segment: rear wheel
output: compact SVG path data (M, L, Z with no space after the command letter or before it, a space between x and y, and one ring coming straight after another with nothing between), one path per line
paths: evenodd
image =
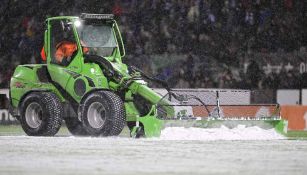
M83 126L87 132L91 135L96 136L102 135L103 136L116 136L120 134L123 129L125 125L125 114L124 105L121 99L117 95L112 92L106 91L98 91L91 94L86 98L84 102L84 106L81 111L82 120Z
M21 104L21 115L20 119L21 125L26 134L32 136L53 136L57 133L61 126L63 110L61 103L55 94L48 92L33 92L28 94Z

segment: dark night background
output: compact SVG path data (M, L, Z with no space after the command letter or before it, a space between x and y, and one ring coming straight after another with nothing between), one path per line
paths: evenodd
M114 13L118 22L124 39L127 55L123 60L129 64L133 64L141 68L146 72L168 81L172 87L183 88L232 88L255 89L302 88L307 87L306 76L307 53L306 49L307 41L307 5L306 1L282 0L164 0L153 0L91 1L64 0L56 1L40 0L36 1L24 0L0 0L0 88L7 88L10 78L15 67L20 64L41 63L39 54L43 44L44 21L47 17L63 15L79 15L84 12L89 13Z

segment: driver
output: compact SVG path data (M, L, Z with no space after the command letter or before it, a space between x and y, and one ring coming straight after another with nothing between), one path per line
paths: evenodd
M57 63L61 63L67 65L71 60L73 55L77 50L77 44L75 42L67 41L62 41L56 45L56 51L55 55L56 61ZM89 49L87 47L83 47L83 53L85 53L85 54L89 52ZM83 44L82 40L81 43Z

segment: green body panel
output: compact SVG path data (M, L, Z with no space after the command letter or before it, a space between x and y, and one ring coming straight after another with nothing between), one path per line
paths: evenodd
M90 63L84 64L84 62L82 68L79 63L79 67L72 63L78 62L82 57L77 55L69 66L65 67L60 66L53 64L48 65L48 70L53 81L58 83L66 92L78 102L80 102L83 96L85 94L91 90L94 89L109 89L109 84L107 79L103 74L101 70L97 64ZM75 82L80 79L84 81L86 86L85 91L83 95L77 95L74 89ZM91 86L90 83L94 83ZM78 68L81 67L82 69Z
M157 119L156 116L145 116L147 117L143 117L139 118L139 121L143 124L144 128L144 132L146 137L159 137L163 128L164 121L162 120Z
M275 130L279 133L286 136L288 133L288 121L286 120L282 120L284 119L280 120L270 121L269 122L273 127L274 125Z
M126 120L129 121L136 121L136 117L139 116L139 113L134 103L132 102L125 102L124 105L125 105L126 115Z
M146 82L141 81L137 81L133 83L132 84L129 88L133 94L137 94L141 96L145 99L149 101L152 105L156 105L158 104L162 106L163 108L167 113L167 117L173 117L175 116L175 112L173 107L171 106L167 106L170 104L164 99L162 99L161 95L157 94L155 91L148 87Z

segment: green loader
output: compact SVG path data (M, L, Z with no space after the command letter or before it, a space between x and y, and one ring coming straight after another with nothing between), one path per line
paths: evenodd
M273 105L274 111L269 116L254 118L240 118L235 115L230 119L226 116L220 116L222 107L219 103L217 92L217 102L214 106L206 104L197 96L171 90L165 82L147 75L137 68L123 63L122 59L125 55L125 50L118 26L112 14L82 14L78 17L74 16L67 16L51 17L46 20L46 27L44 35L44 48L43 53L46 57L46 64L19 65L16 69L10 83L10 113L19 120L23 129L28 136L54 136L59 130L64 120L68 129L73 135L86 136L118 136L126 125L130 129L131 137L159 137L163 129L168 126L199 127L218 127L225 123L231 125L242 123L251 123L255 125L261 122L262 126L274 128L280 132L284 132L285 122L280 118L278 105ZM149 87L145 79L162 84L167 90L167 94L160 94ZM187 102L191 99L198 103L191 106ZM186 111L194 111L198 109L198 115Z

